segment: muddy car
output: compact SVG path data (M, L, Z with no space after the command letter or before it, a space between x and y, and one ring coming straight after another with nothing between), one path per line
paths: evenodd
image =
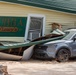
M70 57L75 57L76 55L76 29L69 29L71 30L67 30L65 31L66 35L65 37L60 40L50 41L46 43L38 45L37 44L34 48L34 57L36 58L45 59L50 58L48 59L54 58L58 61L60 62L64 62L68 61Z

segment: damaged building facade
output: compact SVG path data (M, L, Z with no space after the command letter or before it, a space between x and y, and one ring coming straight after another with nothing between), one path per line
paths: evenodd
M22 42L28 40L32 41L31 40L50 33L51 31L51 25L53 22L58 23L62 25L62 29L63 31L69 28L75 28L76 26L76 1L74 0L69 0L71 1L67 0L68 1L60 0L1 0L0 3L0 40L7 41L15 41Z

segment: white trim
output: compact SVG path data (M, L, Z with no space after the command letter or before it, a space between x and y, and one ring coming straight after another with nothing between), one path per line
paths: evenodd
M26 26L25 33L25 39L24 40L26 41L28 37L28 33L30 22L30 17L36 17L43 18L43 27L42 36L46 35L45 34L45 16L40 14L29 14L28 17Z
M9 36L5 37L7 36L3 37L0 36L0 41L9 41L20 42L24 42L24 37L7 37Z

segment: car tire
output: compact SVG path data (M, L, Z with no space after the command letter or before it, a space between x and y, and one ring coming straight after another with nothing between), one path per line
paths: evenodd
M70 55L70 51L66 49L61 49L57 52L56 57L56 61L61 62L67 62L69 59Z

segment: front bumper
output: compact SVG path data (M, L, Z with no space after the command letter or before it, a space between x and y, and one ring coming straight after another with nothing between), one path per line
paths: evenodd
M45 59L46 59L50 58L47 53L43 52L34 52L34 58Z
M45 46L35 46L34 51L34 55L33 53L34 58L38 58L41 59L39 58L44 59L55 58L55 48L53 46L53 48L43 45ZM51 46L52 46L52 45L51 44Z

